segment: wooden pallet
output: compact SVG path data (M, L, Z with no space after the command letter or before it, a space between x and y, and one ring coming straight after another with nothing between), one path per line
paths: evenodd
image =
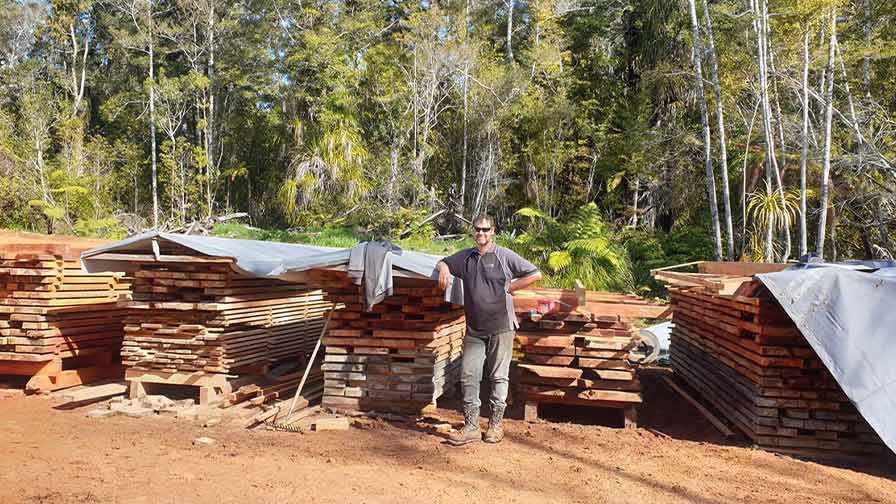
M130 400L141 398L151 393L159 386L176 386L196 389L201 406L217 404L223 404L234 390L237 377L220 373L192 372L167 372L158 370L130 367L125 370L125 379L128 384L128 392Z
M108 379L116 378L122 376L122 368L116 351L97 351L75 357L69 357L65 358L56 356L49 360L29 360L18 358L22 356L0 354L0 375L26 376L30 377L25 386L25 391L29 393L37 393L48 392Z

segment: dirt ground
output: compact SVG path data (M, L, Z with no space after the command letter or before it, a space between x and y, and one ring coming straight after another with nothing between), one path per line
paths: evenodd
M336 502L368 503L515 502L643 503L648 502L730 503L734 502L797 503L896 502L896 468L891 461L848 467L809 462L756 450L742 443L724 441L701 417L660 382L645 383L646 404L639 418L642 428L631 430L587 423L618 423L618 418L596 416L586 411L542 411L556 421L531 424L509 419L506 440L499 445L480 444L463 448L448 447L440 436L408 424L378 420L347 431L303 434L245 429L227 422L206 429L202 424L164 417L89 419L84 415L92 406L65 411L53 409L53 397L27 396L0 399L0 503L127 503ZM439 418L459 422L461 416L449 410L439 410ZM215 439L212 445L193 444L201 435Z

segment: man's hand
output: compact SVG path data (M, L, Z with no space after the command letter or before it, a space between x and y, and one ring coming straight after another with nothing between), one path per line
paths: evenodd
M511 282L507 289L508 293L512 295L515 291L519 290L524 289L530 285L538 281L542 278L542 273L539 271L535 271L534 273L518 279Z
M445 263L440 261L437 265L437 269L439 270L439 277L438 284L440 289L445 290L450 285L452 281L452 277L450 271L448 267Z

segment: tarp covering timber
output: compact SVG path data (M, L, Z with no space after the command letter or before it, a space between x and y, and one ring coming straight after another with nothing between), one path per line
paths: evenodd
M301 278L301 272L316 269L340 267L347 267L352 249L345 249L296 244L166 233L152 231L131 237L121 241L86 251L80 256L87 271L119 271L123 265L118 261L111 261L105 258L104 254L127 253L138 253L153 254L159 249L153 243L167 241L189 249L206 256L231 258L235 260L235 267L241 272L254 277L273 278L289 281ZM435 267L441 257L410 251L404 251L399 255L392 255L392 266L410 273L414 276L437 280L438 274ZM446 291L446 300L456 304L463 304L462 280L454 278L452 284Z
M891 450L896 450L896 328L896 262L854 262L831 264L806 264L796 268L774 273L756 275L780 303L859 411Z

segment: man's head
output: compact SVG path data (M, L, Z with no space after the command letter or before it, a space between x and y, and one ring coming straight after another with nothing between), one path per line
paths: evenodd
M473 220L473 236L477 246L484 246L492 242L495 234L494 219L490 216L486 214L478 214Z

